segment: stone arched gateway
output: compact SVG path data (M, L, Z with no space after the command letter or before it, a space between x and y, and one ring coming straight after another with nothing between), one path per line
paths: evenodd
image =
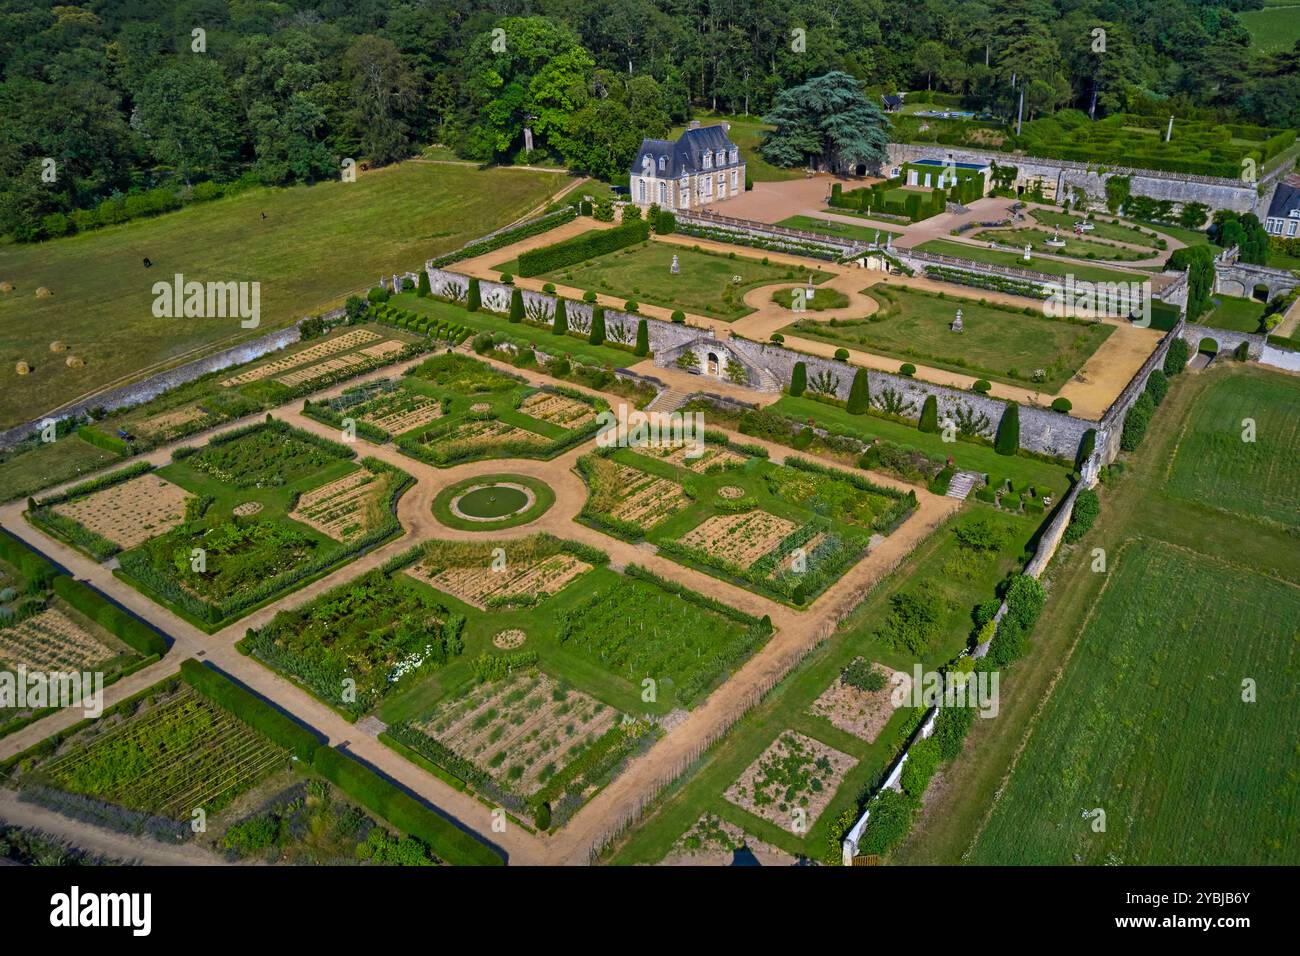
M770 371L756 364L723 341L710 336L699 336L675 347L655 351L654 364L659 367L676 368L699 376L766 391L780 390L780 385Z

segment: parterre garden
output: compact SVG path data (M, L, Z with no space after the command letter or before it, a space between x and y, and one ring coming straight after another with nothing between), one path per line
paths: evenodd
M372 458L355 463L353 450L275 421L268 421L221 434L204 446L177 449L170 464L154 472L144 462L73 488L49 500L39 501L26 515L34 524L101 560L117 555L119 577L210 631L399 532L395 502L411 481L408 475Z
M915 494L872 483L866 477L790 457L783 468L725 447L706 445L705 457L692 464L681 448L604 449L578 460L578 466L589 486L589 496L579 518L593 527L628 540L649 540L659 553L769 597L801 605L813 599L867 553L874 536L886 536L901 524L916 506Z
M878 284L863 291L881 305L875 313L860 319L801 319L781 331L838 346L858 349L1013 384L1032 384L1048 393L1058 391L1088 360L1113 332L1113 326L1097 322L1045 316L1041 308L1018 309L969 298ZM959 309L962 313L963 332L949 329Z

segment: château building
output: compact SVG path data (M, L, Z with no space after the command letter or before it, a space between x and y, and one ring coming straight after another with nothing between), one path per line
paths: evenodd
M676 141L644 139L630 170L629 184L631 201L642 207L657 203L661 208L675 210L693 210L738 196L744 192L746 166L735 143L729 139L727 124L704 126L694 120Z

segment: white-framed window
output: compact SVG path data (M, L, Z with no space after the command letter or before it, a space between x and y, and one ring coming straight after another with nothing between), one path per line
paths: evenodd
M680 191L679 200L680 198L679 208L684 209L690 208L689 193L689 187L683 187Z
M666 163L666 159L663 155L658 158L658 168L661 172L665 170Z
M730 151L730 162L734 163L738 162L738 147L732 147Z
M708 169L712 169L712 153L707 151L703 154L702 161L703 168Z
M928 173L925 174L924 185L927 188L931 186L932 174Z
M668 183L661 181L658 184L658 200L661 205L667 204L668 200Z
M704 177L702 180L704 196L711 198L713 194L713 182L712 177Z
M722 166L726 164L726 154L725 150L719 149L717 152L717 165Z
M1287 226L1287 236L1292 237L1296 235L1297 223L1297 219L1289 219Z
M918 175L917 171L913 169L908 171L908 185L913 186L917 185L917 179Z
M640 203L646 203L646 179L638 179L638 198Z
M733 169L731 172L731 187L733 194L739 190L739 173L738 169Z

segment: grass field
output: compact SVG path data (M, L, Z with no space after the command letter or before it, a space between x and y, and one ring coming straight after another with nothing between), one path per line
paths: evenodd
M1154 255L1159 241L1159 237L1153 237L1150 230L1126 224L1119 220L1109 220L1100 218L1095 215L1089 220L1093 225L1093 229L1087 232L1084 236L1105 240L1112 240L1149 247L1152 251L1149 255ZM1048 209L1034 208L1029 211L1032 218L1040 224L1065 231L1072 236L1074 223L1080 220L1080 216L1074 213Z
M1300 527L1300 388L1295 379L1278 376L1235 376L1216 379L1189 415L1168 471L1167 492L1179 498L1251 518L1295 528ZM1248 419L1254 423L1254 441L1243 441Z
M7 427L150 369L261 334L337 304L350 293L370 287L380 275L417 264L524 215L565 185L563 174L411 163L362 174L356 183L331 183L285 189L257 189L162 216L37 245L0 247L0 277L17 287L0 300L0 427ZM237 319L154 318L152 285L178 273L197 281L252 281L261 283L261 327L242 331ZM48 348L53 340L63 341L86 365L74 370ZM28 361L36 370L21 379L13 371L18 360ZM35 298L36 287L50 288L50 298Z
M1220 329L1251 333L1259 331L1265 304L1252 299L1223 295L1213 296L1214 307L1212 311L1198 320L1198 324Z
M1300 840L1300 781L1294 773L1294 716L1300 706L1300 645L1293 639L1300 625L1300 587L1150 539L1137 539L1116 558L1100 603L1094 609L1075 655L1031 735L1023 756L969 859L974 864L1048 864L1241 865L1293 863ZM1106 832L1097 833L1082 812L1104 809ZM1242 682L1258 682L1258 703L1242 702Z
M672 243L650 241L588 260L562 270L537 277L571 286L641 303L676 309L725 321L732 321L754 311L743 304L743 296L749 289L786 280L804 280L808 275L804 269L777 263L764 264L760 258L716 253ZM495 267L505 272L518 271L515 262L507 262ZM678 256L680 272L674 276L670 271L673 256ZM820 282L829 277L826 273L814 272L812 281Z
M1253 47L1267 53L1275 53L1290 50L1300 38L1300 5L1288 0L1284 3L1266 2L1265 9L1240 12L1236 14L1250 35Z
M873 227L851 224L804 215L796 215L781 221L776 224L788 228L868 242L884 242L888 239L896 239L902 233L878 230Z
M1072 274L1077 280L1119 282L1141 281L1141 274L1046 258L1040 255L1032 255L1030 261L1026 262L1022 253L1000 250L954 242L943 239L932 239L917 247L920 251L962 258L978 262L1034 271L1061 277Z
M1048 393L1059 391L1113 332L1113 326L1048 318L1039 310L983 305L977 300L877 284L864 291L880 303L881 309L864 319L835 321L834 325L815 319L803 319L782 329L784 333L1013 384L1031 384ZM962 310L964 332L956 333L949 329L958 309ZM1034 373L1041 368L1046 375L1035 382Z

